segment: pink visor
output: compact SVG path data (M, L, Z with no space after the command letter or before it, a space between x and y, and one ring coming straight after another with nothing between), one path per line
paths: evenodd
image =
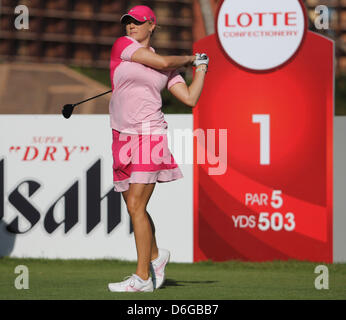
M123 23L125 18L127 17L131 17L138 21L143 22L147 21L151 21L155 23L156 25L156 17L153 11L147 6L142 5L138 5L129 10L127 14L125 14L121 17L120 22Z

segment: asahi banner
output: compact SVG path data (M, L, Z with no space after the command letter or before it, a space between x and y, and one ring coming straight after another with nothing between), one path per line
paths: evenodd
M74 115L71 119L67 120L60 116L4 115L0 117L0 256L63 258L115 258L136 260L136 252L133 232L127 210L120 193L113 192L112 171L112 135L107 115ZM161 183L157 184L147 210L156 224L158 245L172 251L172 261L191 262L193 257L192 246L192 163L186 163L183 159L192 158L192 148L185 150L185 158L181 157L181 144L176 144L177 158L182 160L180 165L185 178L169 183ZM169 127L169 136L174 137L174 130L192 130L192 116L172 115L166 117ZM187 135L185 146L191 145L193 136ZM172 151L174 155L174 145Z

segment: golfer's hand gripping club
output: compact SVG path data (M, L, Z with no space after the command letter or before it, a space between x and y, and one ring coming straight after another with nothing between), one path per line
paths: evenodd
M194 62L193 61L193 66L198 67L200 65L205 64L208 68L209 60L209 56L208 58L207 54L203 53L199 54L201 53L196 53L196 58Z

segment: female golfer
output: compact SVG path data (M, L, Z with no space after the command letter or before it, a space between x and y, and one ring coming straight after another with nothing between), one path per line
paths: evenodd
M113 136L113 142L112 149L114 162L113 166L114 190L122 193L133 227L138 259L136 272L125 281L114 283L108 285L110 291L118 292L133 291L152 291L158 288L163 284L165 277L164 270L170 256L169 251L157 247L154 224L146 209L149 200L153 192L156 182L168 182L184 177L170 152L167 143L167 124L161 111L162 103L160 93L165 87L176 97L190 107L194 107L200 97L209 60L205 54L197 54L193 56L163 56L156 54L154 49L150 47L150 40L156 26L156 18L154 13L148 6L135 6L126 14L121 17L121 23L126 25L126 36L118 38L115 42L112 49L110 66L112 87L113 91L110 103L110 117ZM189 88L176 69L183 66L195 66L196 70L194 78Z

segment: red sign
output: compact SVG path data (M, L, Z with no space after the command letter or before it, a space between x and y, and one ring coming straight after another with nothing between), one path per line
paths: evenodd
M236 259L252 261L281 260L291 259L332 262L333 166L333 120L334 42L315 33L308 31L297 54L286 64L278 69L263 73L253 72L240 67L226 56L215 34L194 43L194 52L206 52L211 59L203 92L194 112L194 129L227 129L227 171L219 175L210 175L210 164L194 164L194 261L209 259L217 261ZM198 151L203 147L195 140L195 160Z

